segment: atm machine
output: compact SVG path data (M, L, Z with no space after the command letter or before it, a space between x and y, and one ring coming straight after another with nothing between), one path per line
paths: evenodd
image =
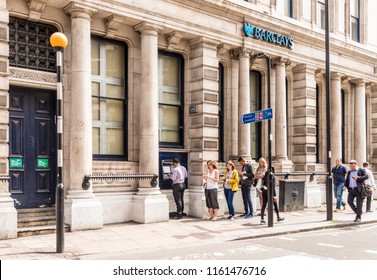
M172 182L169 175L170 175L174 157L180 160L180 164L185 167L188 171L188 160L187 162L188 155L186 151L184 152L160 152L160 162L159 181L159 185L160 189L172 189ZM186 180L186 189L188 185L188 183L187 178Z

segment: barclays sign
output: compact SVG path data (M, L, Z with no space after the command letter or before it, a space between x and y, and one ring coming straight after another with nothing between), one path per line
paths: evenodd
M271 43L285 47L293 50L294 42L293 38L289 37L290 36L283 35L251 25L250 23L244 23L243 29L245 34L245 36L253 38L262 40L266 42Z

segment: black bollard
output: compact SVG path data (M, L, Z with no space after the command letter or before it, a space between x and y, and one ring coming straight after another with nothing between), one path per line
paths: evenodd
M61 183L57 185L56 192L56 252L59 253L63 253L64 251L64 230L65 232L64 223L64 187Z

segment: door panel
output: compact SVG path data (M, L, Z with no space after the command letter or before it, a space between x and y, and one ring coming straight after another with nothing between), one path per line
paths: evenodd
M10 176L10 192L16 203L16 208L27 208L47 206L54 204L56 178L55 128L54 119L54 93L50 91L35 89L29 89L17 87L11 87L10 92L9 124L10 124L9 150Z

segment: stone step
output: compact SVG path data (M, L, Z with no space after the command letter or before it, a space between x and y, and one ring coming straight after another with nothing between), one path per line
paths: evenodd
M48 234L52 234L56 233L56 226L48 225L46 226L38 226L32 227L18 228L17 236L20 237L27 237L31 236ZM69 226L65 226L65 232L69 232Z
M55 208L50 207L48 208L41 208L23 209L18 209L17 212L18 219L21 219L29 217L33 217L50 216L54 216L55 214Z
M56 216L54 215L50 216L46 216L30 217L21 217L23 218L18 217L18 221L17 222L18 228L31 227L37 226L54 225L56 224Z

